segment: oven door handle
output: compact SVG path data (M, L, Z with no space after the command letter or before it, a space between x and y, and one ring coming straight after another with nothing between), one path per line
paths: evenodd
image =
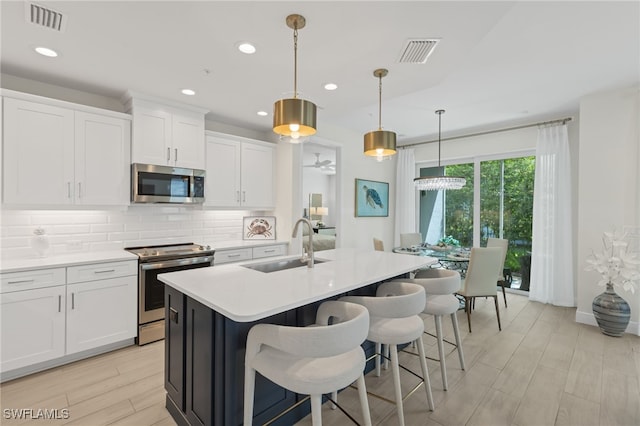
M171 267L180 266L184 266L205 263L212 263L213 259L213 256L204 256L200 257L194 257L181 259L169 260L157 262L145 263L140 265L140 270L151 270Z

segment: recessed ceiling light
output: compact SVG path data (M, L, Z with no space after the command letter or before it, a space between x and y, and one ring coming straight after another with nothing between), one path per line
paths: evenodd
M259 111L258 110L257 115L262 116L266 116L269 114L265 111Z
M256 52L256 49L254 45L250 43L246 42L242 42L237 45L238 50L243 53L248 54L252 54Z
M58 55L59 54L55 51L51 49L44 47L36 47L35 50L38 53L44 56L51 57L57 57Z
M182 88L181 93L185 95L191 96L195 95L196 92L194 90L190 89L183 89Z
M337 84L333 83L328 83L324 85L324 88L329 91L332 91L337 89Z

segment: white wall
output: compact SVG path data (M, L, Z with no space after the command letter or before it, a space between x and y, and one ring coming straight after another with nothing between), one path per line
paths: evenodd
M591 305L593 298L602 292L603 288L596 285L599 278L597 273L584 271L585 260L592 250L600 250L602 246L602 232L614 230L622 231L624 227L640 227L640 86L589 95L582 99L580 105L579 189L578 242L577 254L579 265L577 278L578 298L577 321L595 325ZM640 335L640 290L634 294L620 290L619 294L631 305L631 323L626 331Z
M336 240L336 247L352 247L373 250L373 237L383 239L386 250L391 250L393 243L393 220L395 201L394 187L396 158L379 163L363 154L363 135L355 133L345 129L325 125L318 116L319 128L316 136L339 147L337 161L338 169L334 179L337 179L336 194L340 206L335 218L338 234ZM389 217L355 217L354 213L355 199L355 178L367 179L385 182L389 182ZM294 219L301 216L299 209L303 201L303 189L299 179L288 180L283 178L278 178L277 194L288 193L294 194L297 201L289 222L293 225ZM279 144L278 164L279 174L287 175L290 173L280 169L289 167L283 160L289 158L293 159L292 170L300 170L302 158L301 149L297 155L288 156L279 151L300 148L288 148ZM297 244L293 241L290 247L291 253L296 253ZM278 201L278 218L282 210Z

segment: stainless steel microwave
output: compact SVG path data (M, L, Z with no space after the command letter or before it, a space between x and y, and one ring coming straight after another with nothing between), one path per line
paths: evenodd
M195 203L204 203L204 195L205 171L202 170L134 163L132 167L132 187L131 198L133 203L176 203L180 204Z

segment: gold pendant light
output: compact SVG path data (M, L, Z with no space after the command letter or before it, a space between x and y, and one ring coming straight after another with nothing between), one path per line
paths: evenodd
M378 130L369 132L364 135L364 155L376 157L377 161L381 161L392 156L396 153L396 134L391 131L382 130L381 121L381 108L382 86L382 78L388 74L388 69L376 69L372 74L379 79L379 121Z
M427 176L414 178L414 185L417 190L455 190L460 189L466 185L466 179L462 177L448 176L444 175L442 176ZM439 116L438 147L438 168L440 168L441 136L441 116L446 111L441 109L434 112Z
M297 46L298 30L304 28L306 24L306 20L303 16L296 14L291 14L286 19L286 25L294 30L294 87L293 98L281 99L274 103L273 126L273 131L280 136L281 140L285 140L292 143L299 143L303 141L308 137L316 133L316 105L309 101L298 98L297 85Z

